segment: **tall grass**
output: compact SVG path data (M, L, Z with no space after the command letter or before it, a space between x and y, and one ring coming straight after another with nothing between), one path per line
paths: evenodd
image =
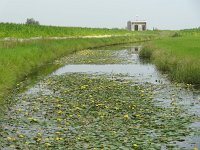
M145 47L140 53L140 57L145 58L151 59L156 65L160 70L168 73L171 79L179 82L183 82L193 84L200 85L200 36L200 32L192 30L191 32L187 31L183 31L179 32L180 36L176 37L165 38L151 42L145 46Z
M9 94L14 87L16 87L17 83L23 79L39 67L48 63L58 58L82 49L84 49L103 46L115 44L120 44L124 43L135 42L143 40L148 40L152 38L147 36L127 36L123 37L100 38L96 39L78 39L56 40L42 40L36 41L20 42L14 41L16 42L0 42L0 94L1 92L0 98L4 97Z
M108 29L104 28L104 29L95 28L91 28L71 27L62 27L50 26L34 25L18 24L4 23L0 23L0 38L9 37L21 38L36 37L59 37L78 36L86 36L91 35L89 36L100 35L120 35L129 34L130 32L124 29Z

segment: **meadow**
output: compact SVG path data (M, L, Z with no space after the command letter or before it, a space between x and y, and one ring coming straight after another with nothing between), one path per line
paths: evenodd
M196 29L192 30L184 30L176 32L173 36L164 38L158 39L146 44L144 49L140 52L140 57L150 59L150 62L151 61L156 64L157 68L165 73L168 73L170 78L175 81L180 82L184 82L190 84L200 85L200 65L199 67L200 62L199 57L200 59L200 31L199 29Z

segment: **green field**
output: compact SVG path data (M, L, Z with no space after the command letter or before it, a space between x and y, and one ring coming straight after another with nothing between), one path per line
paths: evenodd
M200 30L196 29L197 30L186 30L180 31L174 34L174 36L160 39L149 43L146 46L140 54L141 57L146 58L150 58L156 65L161 71L168 73L171 79L175 81L182 82L199 85L200 83L200 59L199 61L200 55Z
M4 23L0 23L0 38L12 37L19 38L41 37L61 37L88 36L108 35L121 35L130 34L132 33L124 29L109 29L103 28L105 29L95 28L91 28L71 27L62 27L50 26L34 25L18 24Z

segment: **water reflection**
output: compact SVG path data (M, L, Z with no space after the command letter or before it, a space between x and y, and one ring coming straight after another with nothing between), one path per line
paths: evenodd
M139 51L141 51L142 47L141 45L137 46L133 46L129 48L126 49L129 51L129 52L138 54Z
M111 74L109 75L116 74L126 74L133 77L137 78L141 82L147 82L156 83L156 81L160 79L154 66L152 65L131 64L122 65L118 64L120 65L67 65L53 73L53 75L61 75L67 73L80 73L99 74Z

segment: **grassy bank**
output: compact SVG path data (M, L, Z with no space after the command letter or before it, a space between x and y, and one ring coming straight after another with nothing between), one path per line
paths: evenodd
M140 55L141 57L149 59L155 63L158 68L159 69L164 72L168 73L171 79L175 81L182 82L199 85L200 83L200 65L199 67L200 62L199 57L200 59L200 31L198 30L185 30L187 31L182 31L178 32L171 37L159 39L149 43L146 46L141 52Z
M19 42L0 42L0 73L1 71L0 78L0 88L1 98L6 96L15 87L16 87L18 82L22 80L31 73L39 67L53 61L58 58L74 52L82 49L86 49L90 48L103 46L107 45L118 44L148 40L152 38L151 36L138 36L130 37L132 36L126 37L113 37L109 38L89 39L79 39L57 40L41 40L37 41Z

